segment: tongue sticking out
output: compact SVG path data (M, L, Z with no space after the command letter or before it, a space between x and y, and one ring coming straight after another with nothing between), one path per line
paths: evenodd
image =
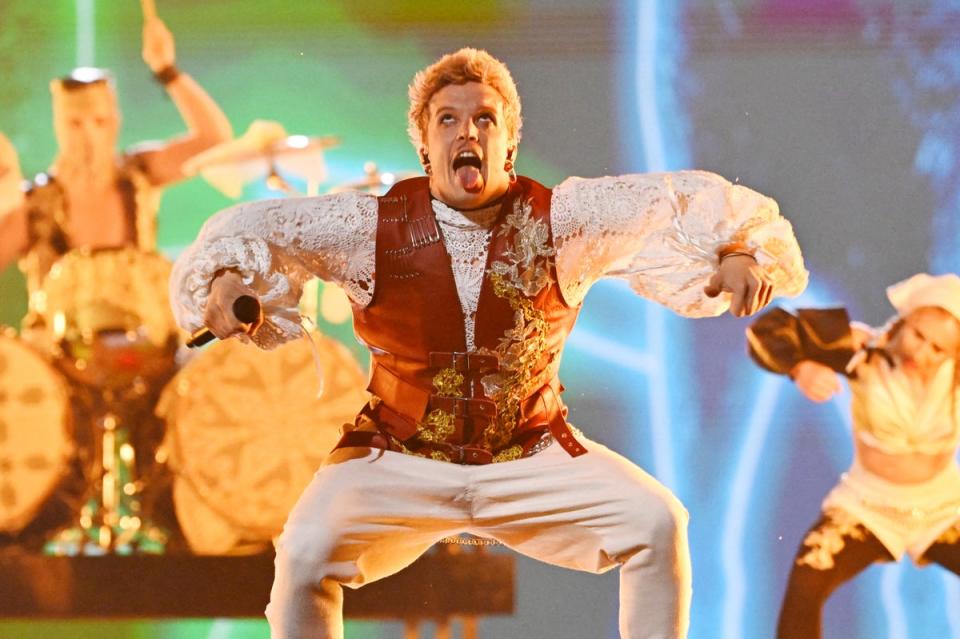
M483 187L483 179L480 170L473 166L468 165L460 167L455 171L462 186L467 192L474 193L480 192Z

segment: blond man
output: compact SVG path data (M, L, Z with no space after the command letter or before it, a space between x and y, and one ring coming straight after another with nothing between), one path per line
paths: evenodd
M621 568L620 635L631 638L685 637L689 613L690 581L685 509L669 491L638 467L569 426L557 374L563 346L589 287L604 275L623 277L641 294L690 317L756 312L775 294L798 294L806 284L806 273L791 229L771 200L710 173L696 172L568 180L552 190L515 173L521 125L520 100L507 67L484 51L462 48L417 74L410 88L409 132L427 176L400 182L384 197L356 193L240 205L214 217L178 262L170 285L179 321L190 331L207 325L219 338L243 334L230 309L239 295L256 295L265 309L265 321L249 339L268 349L299 334L295 305L304 279L315 276L341 285L353 301L356 336L372 351L371 397L291 513L277 545L276 576L267 613L274 638L342 638L342 586L357 587L397 572L445 536L467 533L495 539L518 552L556 565L593 572Z
M747 331L750 354L759 365L772 372L789 375L801 393L813 402L825 402L841 391L840 375L849 377L855 460L823 502L821 514L802 539L793 563L778 621L777 639L817 639L822 636L823 606L834 591L874 563L900 560L907 556L920 566L933 562L960 576L960 469L956 458L960 443L960 388L957 363L960 352L960 276L953 274L934 276L922 272L887 288L887 296L897 314L879 330L850 320L845 309L801 309L795 314L777 308L757 318Z

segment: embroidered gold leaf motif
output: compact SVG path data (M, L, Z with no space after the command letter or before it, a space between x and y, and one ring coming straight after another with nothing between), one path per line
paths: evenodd
M501 451L493 457L493 462L496 463L511 461L518 459L522 456L523 448L519 445L515 445Z
M429 413L425 419L417 425L417 436L421 441L435 443L443 442L447 437L455 432L455 419L453 415L440 409L435 409ZM441 397L463 397L464 376L452 368L445 368L438 372L434 377L432 381L437 395ZM430 454L436 460L436 454Z
M436 374L432 381L437 395L441 397L462 397L464 394L463 388L464 376L452 368L445 368Z
M552 261L547 259L555 255L555 250L549 246L549 229L546 223L532 217L532 203L516 200L512 214L508 215L498 234L502 236L515 230L512 244L503 252L504 261L497 261L491 264L490 271L504 277L504 279L528 297L534 297L553 282L551 271Z
M485 376L481 380L485 394L497 404L499 418L489 424L483 435L482 446L491 451L501 451L495 454L494 461L507 461L522 456L522 448L516 446L502 450L511 440L516 430L521 400L545 381L535 371L546 353L549 328L543 313L534 306L532 299L547 287L554 283L552 275L554 249L549 246L549 229L545 222L532 218L532 203L516 201L499 234L516 231L511 245L503 254L504 261L493 262L488 273L495 296L507 301L514 312L514 326L506 330L499 340L496 351L500 358L501 370L497 373Z
M439 409L435 409L429 413L424 421L419 424L418 431L418 436L422 441L435 443L444 441L450 435L454 433L455 429L454 423L455 419L453 415Z

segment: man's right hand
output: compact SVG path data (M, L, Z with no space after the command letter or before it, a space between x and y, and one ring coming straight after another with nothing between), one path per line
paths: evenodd
M790 374L801 393L814 402L823 403L841 391L841 387L838 375L829 367L811 360L802 360L793 367Z
M224 270L214 277L210 287L210 293L204 315L204 322L207 328L219 339L224 339L237 334L246 332L247 326L238 320L233 313L233 304L240 296L247 295L257 298L256 294L250 287L243 283L241 275L234 270Z

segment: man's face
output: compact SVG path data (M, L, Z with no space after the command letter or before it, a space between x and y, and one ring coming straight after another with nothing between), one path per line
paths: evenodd
M94 85L71 91L60 89L54 91L54 128L62 157L69 159L73 163L81 163L97 167L113 162L120 124L119 110L111 87L104 83Z
M495 89L476 81L460 85L448 85L435 93L428 104L428 116L424 150L428 155L431 168L430 187L432 195L453 208L470 209L484 206L504 194L509 187L509 173L504 169L508 151L516 148L509 139L503 113L503 99Z
M960 323L949 313L939 307L921 307L905 317L904 324L892 341L891 349L906 370L918 372L926 377L935 372L938 367L948 359L956 357L960 348Z

